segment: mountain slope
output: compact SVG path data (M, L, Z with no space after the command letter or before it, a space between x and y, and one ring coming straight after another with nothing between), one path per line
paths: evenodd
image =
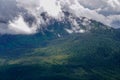
M86 18L82 18L80 19L75 17L71 17L71 19L67 19L72 15L65 14L68 15L65 19L66 20L60 21L56 21L58 20L51 19L50 23L42 27L39 31L39 33L31 35L0 35L0 55L9 57L13 55L10 55L14 53L13 57L14 56L18 56L17 55L19 56L19 51L23 51L24 54L25 52L31 50L29 49L33 50L31 49L41 46L46 46L44 45L48 43L45 41L49 41L57 38L64 37L65 37L74 33L80 33L89 32L91 30L97 29L99 30L104 29L102 30L107 29L109 28L101 23L91 20L90 20ZM43 17L45 18L48 16L44 15Z
M34 49L30 52L27 52L23 55L20 57L16 59L15 58L11 59L3 59L3 57L0 61L1 61L0 76L0 80L27 80L25 79L34 80L40 80L38 79L45 80L71 80L97 80L118 80L120 79L119 75L120 69L120 63L119 65L120 59L120 43L118 33L119 35L119 30L109 29L101 29L103 30L98 29L98 31L93 29L92 28L91 32L79 34L73 33L75 34L68 35L64 37L59 38L55 38L45 42L47 43L45 46L33 48Z

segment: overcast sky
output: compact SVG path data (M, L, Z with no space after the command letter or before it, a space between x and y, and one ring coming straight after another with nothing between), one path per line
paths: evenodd
M3 34L29 34L36 33L36 30L40 27L37 25L42 24L44 24L44 22L41 17L40 14L40 13L45 12L50 16L54 18L59 20L60 19L64 16L62 10L67 11L73 14L78 17L86 17L100 22L106 25L112 26L112 27L116 28L120 28L120 0L0 0L0 33ZM29 15L35 18L36 22L31 25L31 26L26 23L25 20L25 14Z

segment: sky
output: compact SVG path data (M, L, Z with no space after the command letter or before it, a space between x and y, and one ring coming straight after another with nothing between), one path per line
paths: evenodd
M48 22L45 22L41 16L40 14L44 12L47 13L48 16L57 20L62 20L65 16L63 13L63 11L66 11L72 14L77 17L87 17L88 19L92 19L100 22L111 27L116 28L120 28L120 0L0 0L0 34L15 34L13 35L20 34L32 34L36 33L39 28L41 28L41 25L44 25L49 23L49 19L48 18ZM28 19L31 20L30 25L27 21Z

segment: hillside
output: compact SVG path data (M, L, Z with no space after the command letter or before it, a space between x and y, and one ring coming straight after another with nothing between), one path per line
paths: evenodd
M108 30L103 30L98 29L98 32L95 28L95 30L91 30L91 32L79 34L72 34L64 37L58 38L56 38L49 40L44 41L44 45L38 44L40 45L33 48L32 47L32 52L31 50L24 52L24 50L17 52L22 55L17 58L11 57L13 58L1 58L0 62L1 66L0 71L0 80L29 80L57 80L84 80L119 80L120 78L120 67L120 43L119 30L112 29ZM39 38L34 38L37 39Z

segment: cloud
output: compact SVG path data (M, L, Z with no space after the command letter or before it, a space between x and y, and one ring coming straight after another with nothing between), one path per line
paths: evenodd
M90 9L91 10L96 10L97 12L105 15L106 14L107 15L120 13L120 7L119 9L120 5L120 0L86 0L88 1L83 0L79 0L79 1L81 4L82 5L85 7Z
M28 26L28 25L24 20L22 16L20 14L19 16L14 19L15 20L9 21L7 25L3 23L0 24L0 33L3 34L15 34L13 35L18 34L32 34L37 32L37 28L34 26L30 26L32 27Z
M35 27L31 26L33 27L29 27L27 23L26 23L21 15L20 15L14 20L9 22L8 29L15 32L13 33L16 34L29 34L36 33L37 28L34 26Z
M65 15L64 15L63 11L66 11L73 14L74 16L81 17L87 17L87 18L95 20L100 22L106 25L111 26L115 28L119 28L120 26L120 0L83 0L5 0L1 0L0 3L0 19L2 19L2 21L6 21L6 24L0 22L0 33L5 34L3 33L12 34L29 34L36 33L38 28L41 28L41 25L45 24L44 25L49 23L49 19L45 20L44 21L43 17L40 15L45 12L50 19L53 18L58 20L62 20L63 19ZM29 18L27 18L32 16L35 19L30 21L33 21L31 25L29 23ZM31 15L26 17L25 16L25 15ZM4 26L6 27L3 27Z

